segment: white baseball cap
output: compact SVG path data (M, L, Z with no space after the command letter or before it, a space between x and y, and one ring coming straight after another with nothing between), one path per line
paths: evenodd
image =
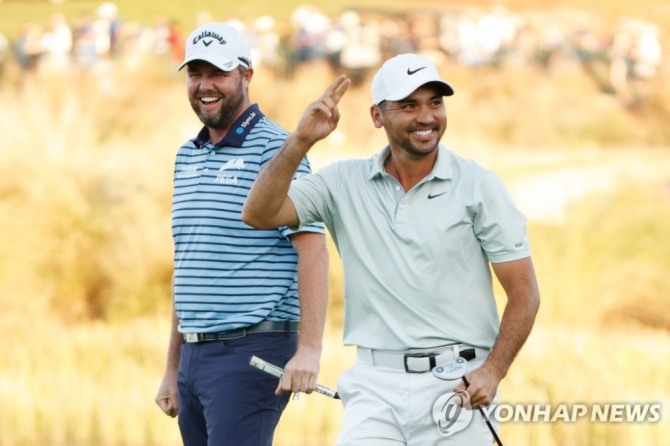
M248 43L240 31L228 24L217 22L212 22L203 25L191 32L186 41L185 58L177 70L180 70L190 62L196 60L203 60L224 71L230 71L239 66L247 68L251 67L251 57Z
M372 80L372 95L374 104L378 105L385 100L396 101L407 97L418 88L427 83L435 83L444 97L454 95L453 87L441 78L434 64L425 58L415 54L408 53L395 56L387 60L378 71Z

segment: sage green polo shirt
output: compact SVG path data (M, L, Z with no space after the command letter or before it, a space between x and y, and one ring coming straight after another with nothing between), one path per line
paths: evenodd
M292 183L289 194L302 225L318 221L324 222L333 238L344 265L345 297L344 343L373 349L394 350L437 347L452 342L461 342L481 348L492 348L498 332L499 319L492 289L492 278L489 263L512 261L530 256L524 215L517 209L499 178L473 161L467 160L440 146L436 163L431 173L406 194L394 177L384 172L383 161L389 153L388 147L369 159L338 161Z

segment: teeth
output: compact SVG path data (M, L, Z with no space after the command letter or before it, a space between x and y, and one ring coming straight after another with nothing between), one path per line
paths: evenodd
M419 136L429 136L432 132L432 130L424 130L422 131L415 131L415 133Z
M202 102L207 103L211 103L215 102L219 100L219 98L213 97L202 97L201 100Z

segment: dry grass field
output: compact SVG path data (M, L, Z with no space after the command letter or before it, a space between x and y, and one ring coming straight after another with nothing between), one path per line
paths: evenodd
M172 163L177 146L200 128L186 100L183 78L150 63L138 71L120 71L108 76L37 76L18 85L0 87L0 326L5 334L0 344L0 446L180 445L176 422L162 414L152 401L163 370L169 327L171 258L170 213ZM498 172L529 219L529 230L543 301L536 327L501 388L501 400L510 404L593 405L612 403L652 403L662 405L661 420L654 422L505 422L500 435L506 445L670 445L670 275L670 88L666 71L651 87L650 101L636 110L625 109L611 96L599 93L580 69L568 69L552 77L530 66L476 71L446 64L442 68L459 93L448 101L449 126L444 143L453 150ZM319 94L335 73L319 63L301 67L292 79L281 79L259 69L252 82L252 97L266 113L290 130L306 104ZM349 91L341 103L342 119L337 132L315 150L311 158L315 169L342 157L364 157L380 149L385 137L367 118L369 94L364 84ZM333 444L339 430L340 403L315 394L290 403L275 437L277 446L317 446ZM340 373L353 362L353 349L341 346L342 270L333 250L329 318L320 382L334 388ZM0 15L20 3L5 0L0 6ZM611 2L614 11L625 2Z

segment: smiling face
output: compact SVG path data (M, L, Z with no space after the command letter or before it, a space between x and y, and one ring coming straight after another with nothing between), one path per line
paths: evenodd
M197 60L188 63L187 70L187 90L189 100L194 111L203 124L209 128L211 132L225 134L239 116L250 104L248 96L248 87L253 71L249 69L235 69L231 71L223 71L204 61ZM215 142L213 137L211 142Z
M384 101L378 106L371 106L371 114L375 127L385 129L391 149L395 151L400 150L412 158L422 158L434 153L447 127L447 115L442 94L431 83L420 87L406 98L398 101Z

